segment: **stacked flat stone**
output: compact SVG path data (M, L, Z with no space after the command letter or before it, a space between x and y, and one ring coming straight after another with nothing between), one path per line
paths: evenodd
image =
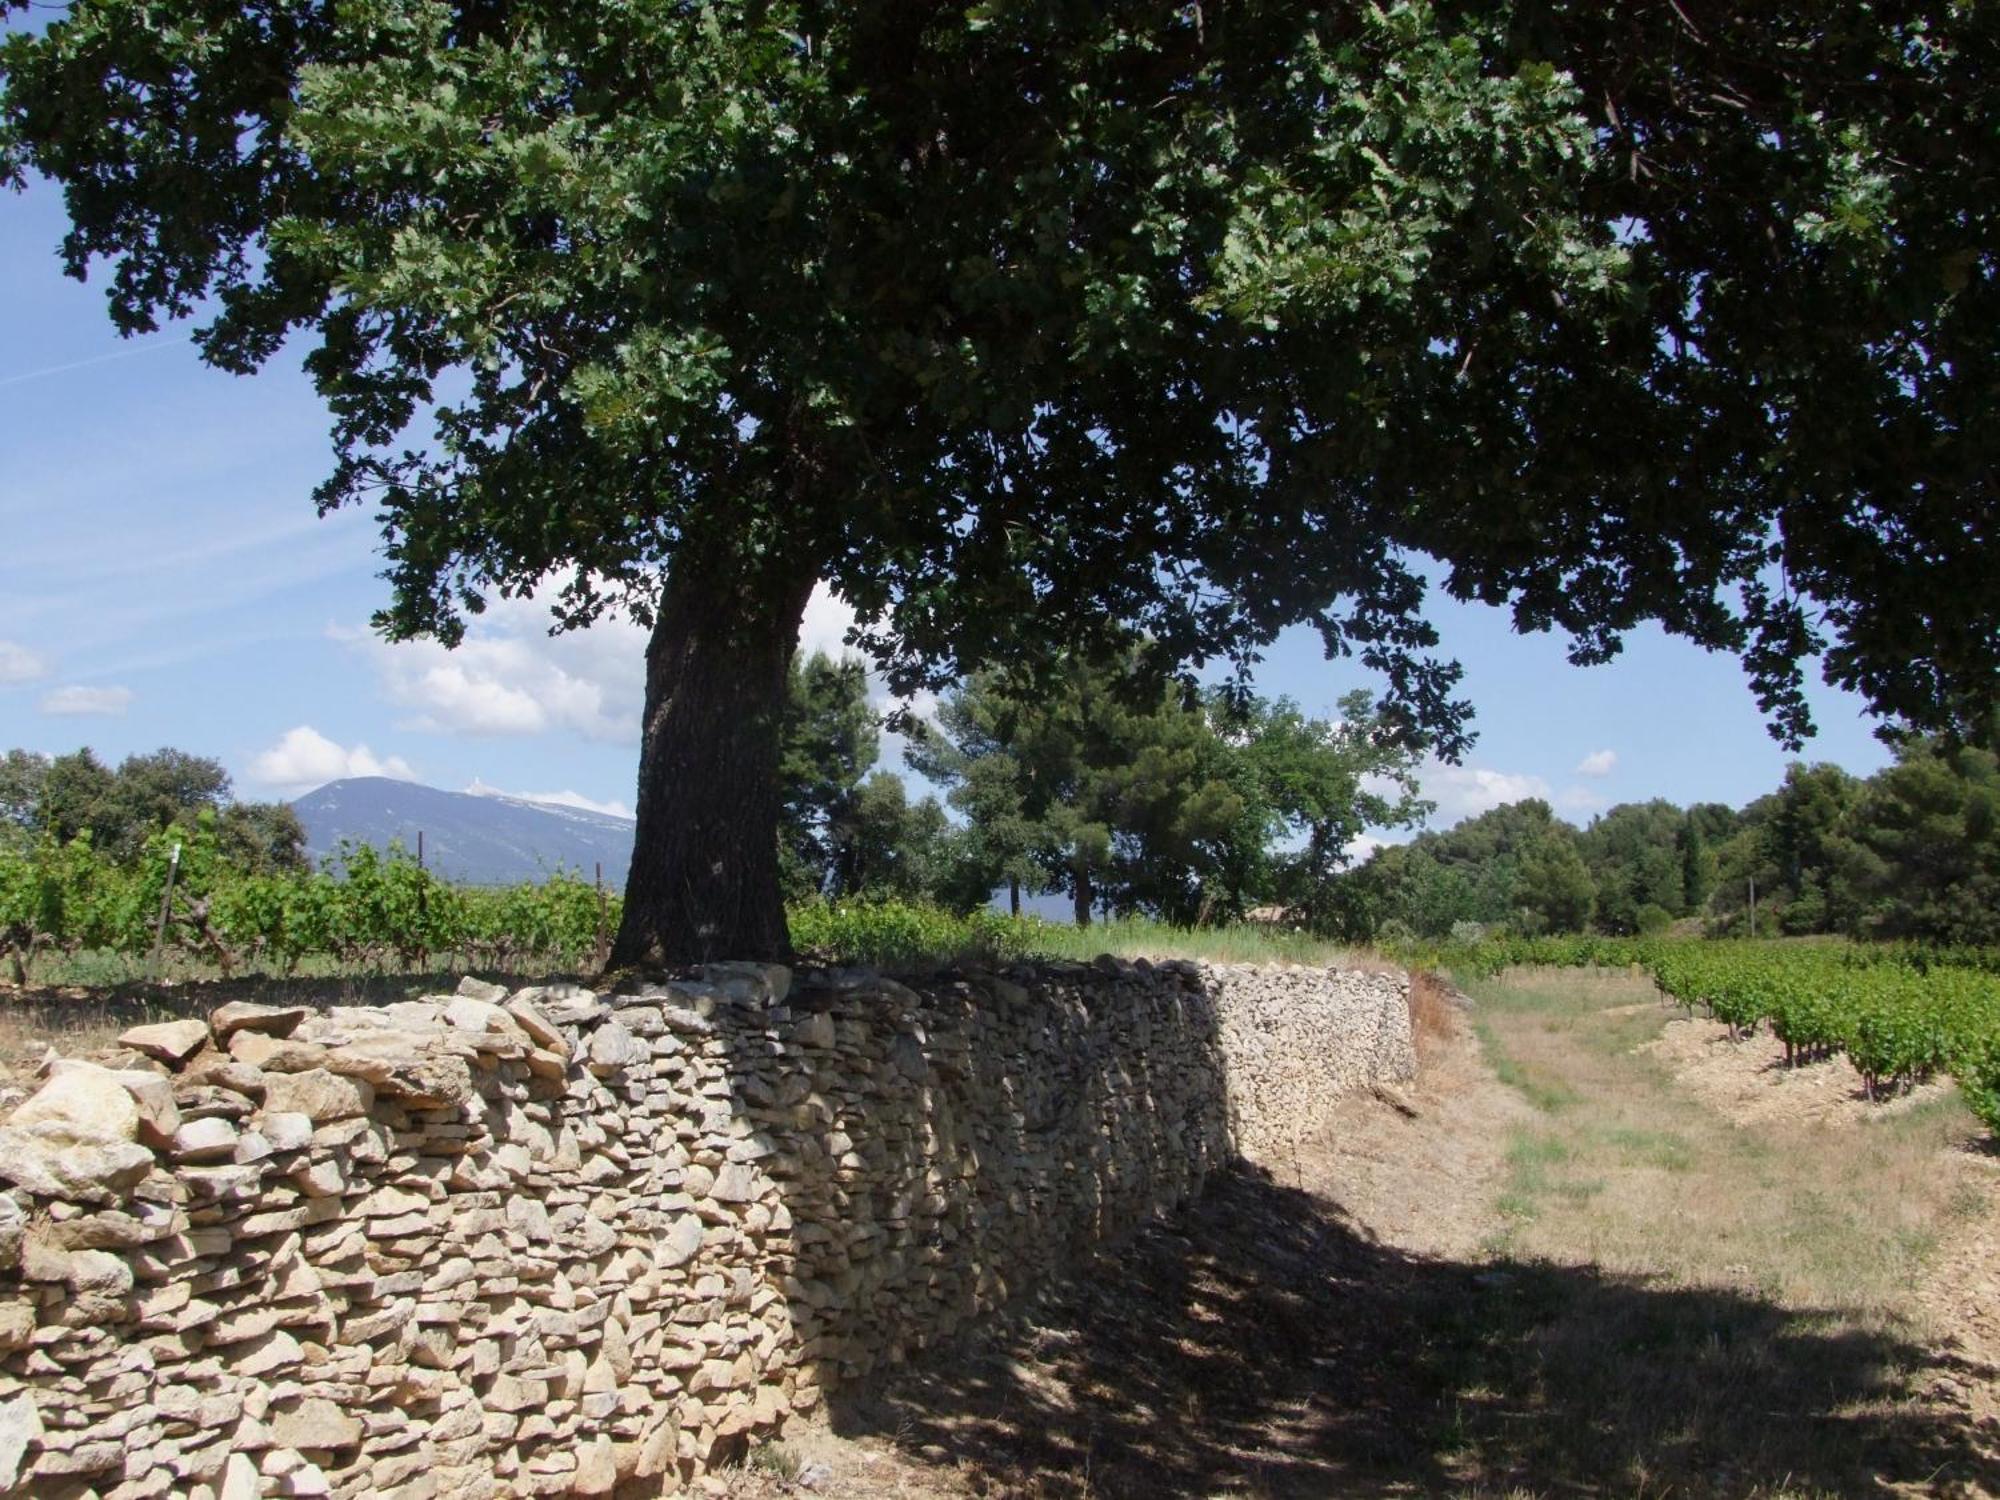
M1204 965L1203 980L1216 1001L1234 1144L1247 1159L1278 1163L1331 1127L1342 1095L1373 1084L1403 1082L1415 1076L1416 1060L1408 1007L1409 979L1405 973L1250 966Z
M913 988L869 972L729 964L611 997L566 984L509 991L471 979L455 994L373 1008L224 1006L207 1019L134 1028L115 1066L60 1060L0 1135L0 1495L53 1500L283 1496L490 1497L673 1489L818 1403L827 1387L933 1346L1146 1219L1186 1202L1244 1139L1285 1137L1287 1116L1322 1108L1314 1092L1401 1066L1383 1035L1408 1025L1400 991L1370 977L1111 961L941 975ZM1331 1068L1298 1060L1329 1045L1373 1049Z

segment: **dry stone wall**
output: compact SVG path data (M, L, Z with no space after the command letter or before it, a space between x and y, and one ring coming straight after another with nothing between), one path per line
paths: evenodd
M1338 1087L1409 1070L1407 1015L1398 982L1378 976L1100 962L937 977L918 990L869 973L716 964L687 980L608 997L568 985L508 991L468 980L457 995L363 1009L287 1010L241 1004L127 1033L124 1066L62 1061L0 1131L0 1495L68 1500L152 1497L596 1495L669 1489L819 1403L827 1387L931 1346L1149 1216L1185 1203L1235 1150L1290 1142Z

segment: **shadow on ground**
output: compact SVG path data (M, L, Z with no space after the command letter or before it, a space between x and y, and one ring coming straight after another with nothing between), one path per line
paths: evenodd
M1089 1273L1048 1294L1015 1327L836 1400L829 1414L840 1435L878 1437L933 1465L956 1466L989 1493L1042 1496L1313 1496L1508 1492L1623 1495L1886 1494L1899 1484L1941 1495L2000 1492L1999 1434L1974 1429L1960 1413L1913 1397L1945 1374L1964 1382L1993 1377L1919 1344L1726 1291L1667 1288L1578 1268L1503 1261L1473 1265L1413 1256L1370 1240L1328 1202L1244 1167L1222 1177L1190 1212L1144 1231Z

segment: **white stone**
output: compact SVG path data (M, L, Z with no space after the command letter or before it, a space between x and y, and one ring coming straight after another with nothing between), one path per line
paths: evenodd
M43 1438L44 1430L33 1393L24 1391L0 1404L0 1493L11 1492L19 1482L22 1460L29 1445Z
M65 1145L107 1145L135 1141L140 1120L137 1105L112 1070L81 1062L65 1062L34 1096L16 1109L7 1123L17 1128L42 1127L35 1133L46 1142Z

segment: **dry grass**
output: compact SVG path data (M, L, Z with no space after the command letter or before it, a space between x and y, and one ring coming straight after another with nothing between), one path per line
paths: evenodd
M173 1018L174 1012L154 1005L94 999L0 1002L0 1090L31 1088L36 1074L50 1050L64 1057L85 1057L111 1047L123 1030L147 1022Z
M1542 1117L1509 1140L1510 1178L1500 1203L1507 1222L1496 1249L1597 1265L1612 1273L1647 1275L1673 1285L1730 1287L1795 1307L1816 1307L1874 1329L1908 1330L1915 1308L1909 1291L1943 1234L1980 1198L1981 1164L1960 1147L1978 1135L1977 1126L1952 1095L1899 1111L1766 1118L1746 1129L1683 1086L1649 1046L1667 1020L1647 981L1625 975L1539 971L1473 987L1488 1051L1501 1075L1537 1104Z
M1411 972L1408 996L1408 1005L1413 1033L1420 1060L1434 1055L1457 1036L1459 1028L1458 1004L1449 986L1434 973L1424 970Z

